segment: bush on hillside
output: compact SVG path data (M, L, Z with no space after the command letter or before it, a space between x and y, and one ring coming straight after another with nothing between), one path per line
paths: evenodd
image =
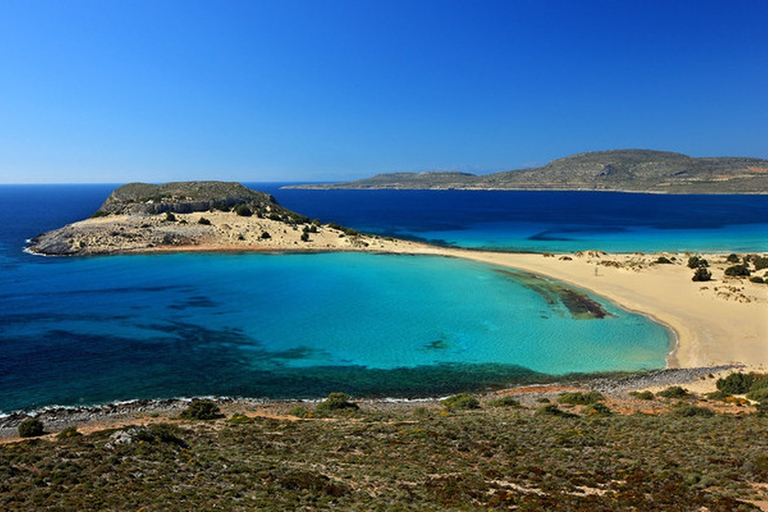
M500 398L488 401L488 405L492 407L509 407L518 408L522 407L519 401L515 399L510 396L505 396Z
M688 261L688 267L693 269L703 267L708 267L709 265L708 261L698 256L691 256Z
M733 373L724 378L717 379L716 385L717 389L724 392L732 395L735 394L743 394L749 391L753 384L755 379L754 375L741 373Z
M686 398L690 396L688 391L683 388L679 386L671 386L666 389L661 391L657 393L657 396L660 396L664 398L670 398L677 399Z
M180 417L184 419L203 420L210 420L223 417L220 410L219 406L212 401L207 399L193 399L189 406L180 414Z
M238 204L235 209L235 213L239 216L248 217L252 216L253 213L251 209L245 204Z
M324 415L331 414L338 411L354 411L359 409L358 405L349 401L350 397L346 393L336 392L331 392L324 401L318 404L315 408L315 412L319 415Z
M44 434L44 426L42 421L36 418L29 418L22 421L18 426L18 432L19 436L23 438L36 437L40 436Z
M480 402L473 396L467 393L459 393L461 394L454 395L443 400L445 407L451 410L459 410L480 409Z

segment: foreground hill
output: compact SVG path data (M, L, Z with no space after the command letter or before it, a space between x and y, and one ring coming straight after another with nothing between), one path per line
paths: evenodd
M240 184L214 181L168 183L160 185L137 183L128 184L114 190L92 217L37 236L32 240L28 250L33 253L47 255L89 255L140 252L213 250L342 250L385 249L394 243L409 244L363 235L335 224L324 224L280 206L272 196L246 187Z
M542 167L509 171L481 176L456 172L395 173L378 175L371 178L342 183L297 186L293 188L325 189L479 189L524 190L590 190L675 193L768 193L768 160L749 158L694 158L678 153L629 149L582 153L555 160Z

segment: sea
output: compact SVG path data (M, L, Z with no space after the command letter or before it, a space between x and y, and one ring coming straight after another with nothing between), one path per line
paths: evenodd
M597 303L606 315L598 319L575 315L559 297L530 284L530 277L486 264L442 257L351 253L295 254L229 253L138 255L91 257L42 257L23 252L28 238L91 215L116 185L0 185L0 414L56 406L92 405L124 400L203 396L270 398L317 398L339 390L355 396L417 398L556 379L566 375L648 370L664 367L675 340L669 329L640 314L624 310L602 297L575 289ZM335 222L368 233L427 241L443 245L493 250L561 253L580 250L624 252L768 252L768 196L689 196L580 192L444 191L358 191L285 189L277 183L245 183L250 187L273 194L281 205L326 222ZM563 284L544 278L553 291Z

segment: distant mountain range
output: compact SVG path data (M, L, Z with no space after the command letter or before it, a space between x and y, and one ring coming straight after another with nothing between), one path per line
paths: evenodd
M445 190L449 189L480 190L566 190L642 192L696 194L768 194L768 160L736 157L696 158L677 153L648 150L626 149L582 153L555 160L541 167L508 171L486 175L476 175L458 172L390 173L344 183L296 185L287 188L320 189L423 189Z

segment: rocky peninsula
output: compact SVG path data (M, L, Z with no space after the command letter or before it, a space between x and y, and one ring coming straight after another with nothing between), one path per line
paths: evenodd
M408 248L412 243L366 235L333 223L324 224L282 207L271 195L250 189L240 184L214 181L193 181L158 185L131 183L115 189L90 218L35 236L26 250L35 254L54 256L80 256L173 251L330 251L377 249Z

